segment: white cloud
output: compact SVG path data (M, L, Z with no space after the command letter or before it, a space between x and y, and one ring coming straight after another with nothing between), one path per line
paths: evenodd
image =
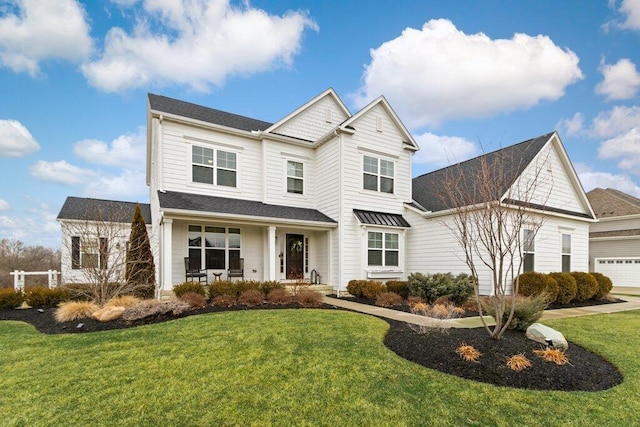
M27 129L20 122L13 120L0 120L0 157L20 157L37 151L41 148Z
M640 0L623 0L619 9L622 14L626 15L626 20L618 25L622 29L640 30Z
M568 135L574 135L581 134L584 128L584 115L578 111L571 119L562 119L556 126L562 133L566 133Z
M622 169L629 170L636 174L640 175L640 127L635 127L627 132L602 142L598 150L598 156L603 159L621 159L617 165Z
M29 170L30 174L41 181L58 183L68 185L77 185L85 182L96 174L95 172L88 169L83 169L73 165L64 160L55 162L51 162L40 160L31 166Z
M59 248L61 241L60 227L56 220L57 213L51 212L47 205L33 201L37 206L30 208L12 215L0 215L0 235L7 238L22 241L25 245L30 246L39 245L52 248Z
M147 198L149 191L146 182L146 177L144 171L134 171L124 169L120 175L102 175L92 179L83 191L83 194L88 197L118 199L124 199Z
M478 154L478 148L474 143L460 137L435 135L429 132L414 136L421 149L414 155L413 161L416 163L426 163L435 165L441 167L453 164L473 157Z
M628 176L624 174L613 174L605 172L601 172L595 171L590 167L584 164L576 163L575 166L577 173L585 191L589 191L595 188L613 188L640 198L640 187Z
M80 141L74 144L73 149L73 153L79 157L91 163L140 170L145 170L146 140L146 130L142 127L134 134L121 135L110 143L106 143L102 141L91 139Z
M606 138L612 137L627 132L635 127L640 126L640 107L636 106L627 107L625 106L617 106L608 111L600 112L593 122L591 127L587 132L592 136Z
M602 62L600 68L604 78L602 82L597 85L595 89L596 93L601 94L606 96L607 100L620 100L633 98L640 88L640 73L637 72L635 64L626 58L620 59L616 64L607 64Z
M89 27L82 7L77 0L58 0L52 1L30 0L14 0L15 8L0 9L0 64L16 72L26 72L32 76L40 74L40 62L49 59L60 59L78 63L86 59L92 51L93 43L89 33Z
M161 85L172 84L185 85L197 91L208 91L214 86L221 86L228 76L236 74L249 74L270 69L280 64L290 65L293 56L299 52L303 33L306 28L317 29L317 25L304 12L288 12L282 16L273 16L246 3L241 7L232 6L228 0L196 0L188 2L177 0L146 0L143 4L145 17L139 21L130 33L121 28L112 28L106 36L102 55L98 60L83 64L82 70L90 84L107 92L116 92L152 84ZM127 2L117 1L124 6Z
M8 202L3 199L0 199L0 211L9 210L10 206Z
M364 84L354 96L356 104L362 106L383 93L399 111L410 127L432 125L453 118L479 117L533 106L544 100L555 100L563 96L566 87L584 77L578 65L579 59L572 51L558 47L549 37L543 35L533 36L517 33L510 39L491 39L483 33L468 35L457 29L450 20L430 20L419 30L407 27L398 38L383 43L380 47L370 50L372 61L366 68L363 77Z

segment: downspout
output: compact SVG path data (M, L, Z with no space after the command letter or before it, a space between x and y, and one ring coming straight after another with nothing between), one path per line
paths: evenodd
M338 161L339 173L339 204L338 227L338 255L338 285L336 294L339 296L341 291L343 276L343 259L342 255L344 250L343 243L344 236L343 235L343 187L343 140L337 129L333 132L339 139L339 157Z

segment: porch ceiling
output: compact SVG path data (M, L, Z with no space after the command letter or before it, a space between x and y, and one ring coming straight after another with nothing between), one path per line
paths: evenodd
M267 204L256 201L211 196L169 191L165 192L158 192L160 208L189 212L215 213L225 215L236 215L258 219L263 218L293 221L301 221L307 223L318 223L318 225L333 225L338 223L318 210L313 209Z

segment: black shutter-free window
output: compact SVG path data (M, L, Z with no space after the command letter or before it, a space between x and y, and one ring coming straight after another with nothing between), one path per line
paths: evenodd
M79 269L80 267L80 238L76 236L72 236L74 237L71 237L71 259L72 269Z

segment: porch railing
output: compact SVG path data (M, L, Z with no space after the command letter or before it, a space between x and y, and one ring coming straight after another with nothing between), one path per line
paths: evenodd
M56 270L52 270L37 272L28 272L15 270L15 271L8 273L14 277L14 290L24 290L25 286L25 276L32 275L44 275L48 276L48 287L51 288L57 286L58 282L58 277L61 273Z

